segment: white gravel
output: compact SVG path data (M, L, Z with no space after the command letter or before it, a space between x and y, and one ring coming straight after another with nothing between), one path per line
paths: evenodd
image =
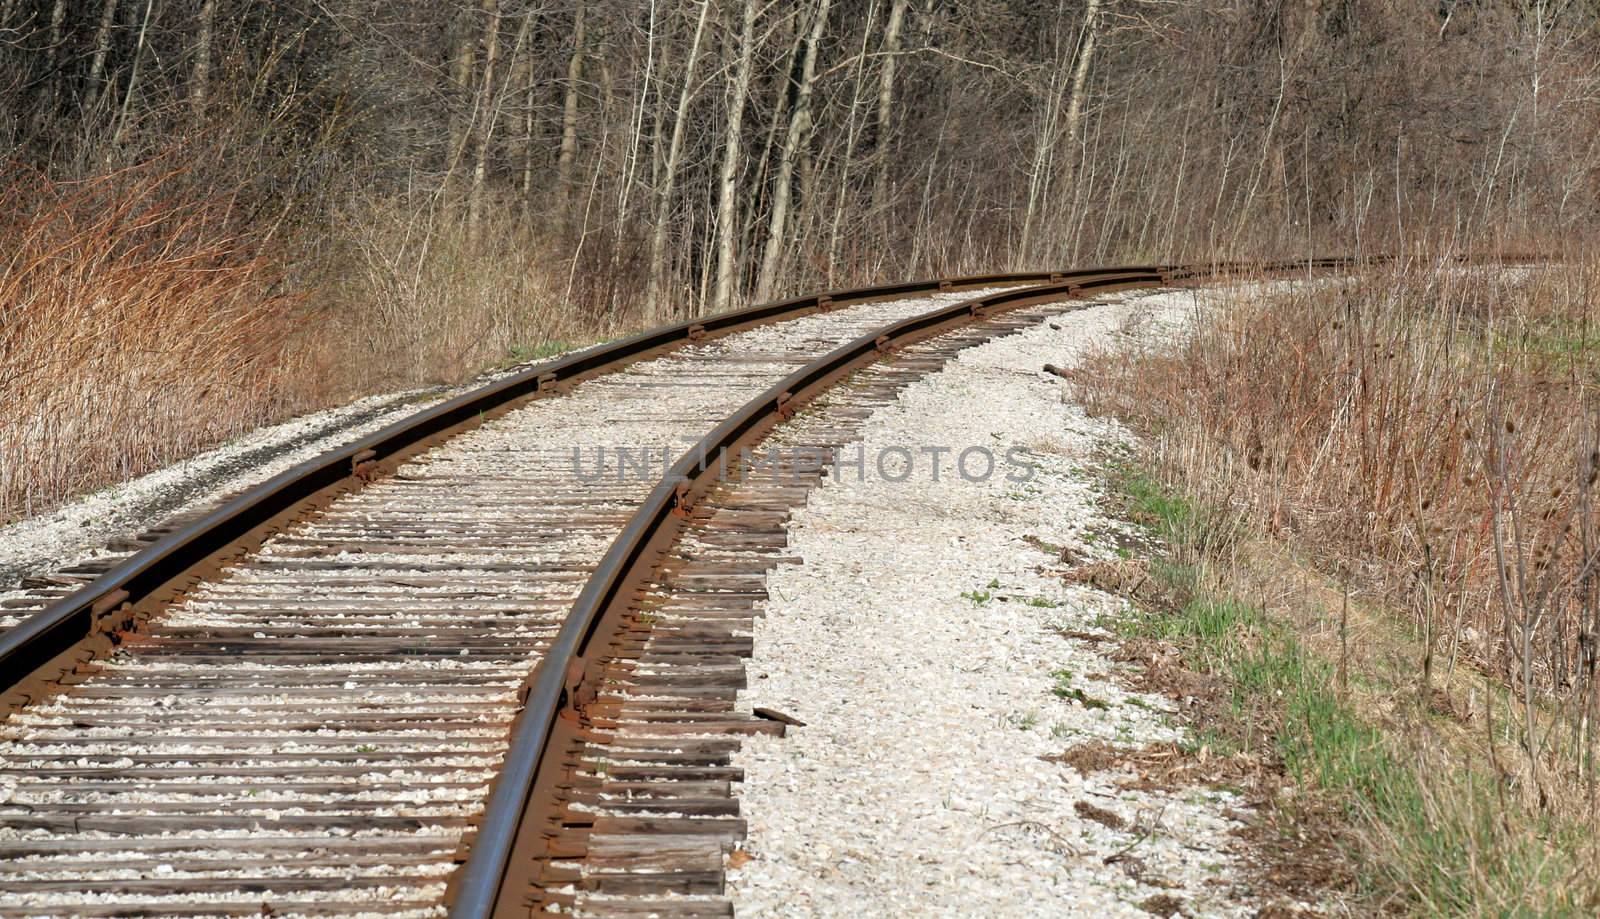
M932 481L927 454L917 454L910 478L898 484L848 469L816 489L790 529L790 554L804 560L773 571L743 704L775 707L809 723L783 738L753 737L737 760L748 772L742 795L751 861L730 873L732 898L741 916L1036 915L1146 916L1138 904L1158 894L1177 897L1188 915L1247 916L1253 907L1231 901L1228 889L1236 868L1226 811L1241 803L1225 792L1192 788L1129 793L1114 786L1119 773L1084 774L1042 758L1095 738L1133 747L1180 738L1162 697L1124 692L1110 675L1115 665L1092 644L1063 638L1055 629L1090 629L1121 600L1065 583L1050 571L1055 560L1028 539L1070 547L1089 559L1112 554L1085 532L1114 525L1097 510L1093 481L1083 469L1095 447L1130 438L1114 421L1087 418L1041 364L1067 364L1090 343L1128 334L1182 321L1185 311L1223 295L1184 290L1085 309L963 353L942 372L915 384L867 423L862 442L870 458L883 447L950 447L939 481ZM968 446L1027 448L1038 472L1031 481L966 482L951 472L950 459ZM1079 801L1119 814L1128 827L1114 831L1075 812ZM1088 707L1069 696L1076 689L1107 707Z

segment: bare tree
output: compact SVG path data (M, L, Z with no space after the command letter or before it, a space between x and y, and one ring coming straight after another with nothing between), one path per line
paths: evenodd
M99 100L105 75L107 57L110 51L111 31L116 16L117 0L103 0L93 43L93 51L87 83L85 102L85 109L93 110Z
M470 242L476 242L480 232L483 198L486 187L490 138L498 112L498 105L493 101L495 71L499 50L499 35L502 17L499 0L483 0L482 5L485 22L482 43L485 50L482 80L473 108L477 132L476 143L476 156L469 193L467 226Z
M689 107L694 95L696 70L706 23L712 0L701 0L693 37L683 69L683 78L669 145L661 169L661 176L657 186L648 268L646 307L647 314L655 316L661 313L660 301L670 214L672 208Z
M144 14L141 20L129 74L127 87L124 93L123 100L109 144L113 150L121 145L127 125L133 99L139 88L140 67L143 60L149 26L154 8L154 0L146 0Z
M558 159L557 182L562 208L569 204L572 179L572 168L577 152L577 130L579 95L585 49L585 4L580 0L575 7L573 33L573 47L568 63L563 105L561 142Z
M711 308L716 311L726 310L730 306L735 288L736 246L742 234L736 218L737 182L740 166L744 111L749 90L757 0L741 0L737 58L728 89L728 109L718 190L717 230L718 248L715 288L711 300Z
M782 263L796 158L809 138L812 127L811 116L811 99L814 87L818 48L827 22L830 0L818 0L811 21L810 30L804 40L798 84L795 88L795 101L789 114L786 138L779 151L778 163L773 182L773 196L762 260L757 280L756 297L760 300L770 299L777 283L779 270Z
M1591 4L1339 4L1142 0L922 0L648 0L644 2L457 0L418 7L367 0L182 0L1 0L0 81L9 94L0 136L8 157L62 179L126 167L185 142L184 167L272 227L294 228L297 248L337 277L337 245L365 246L356 229L402 214L430 244L440 233L461 231L465 243L502 238L560 268L562 287L593 288L598 310L617 321L715 307L833 280L1125 255L1294 254L1313 248L1383 248L1414 232L1483 240L1578 232L1600 217L1600 12Z
M190 96L191 104L196 114L203 114L206 105L210 81L213 35L216 6L216 0L203 0L198 15L198 35L194 48L194 59L190 79Z
M873 159L875 177L873 187L873 211L878 220L887 220L890 191L890 164L893 136L894 95L897 58L900 52L900 35L910 0L892 0L890 13L885 27L882 45L883 61L880 67L875 140Z

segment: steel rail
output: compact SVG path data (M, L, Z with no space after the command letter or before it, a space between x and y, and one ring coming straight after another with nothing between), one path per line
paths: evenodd
M648 561L676 535L687 512L726 467L727 454L750 443L830 385L889 351L998 312L1086 293L1165 285L1176 271L1135 268L986 296L906 319L859 338L802 367L743 406L683 454L647 496L591 575L530 681L524 707L513 723L510 743L465 864L453 882L452 919L478 919L525 914L529 868L542 843L540 826L548 816L529 813L552 796L555 770L546 768L547 751L561 749L560 733L573 730L575 719L562 714L582 711L586 689L602 663L594 643L652 572Z
M70 674L74 667L108 651L134 622L136 609L162 603L239 551L250 549L292 518L362 484L444 438L469 429L528 400L563 391L577 381L616 370L684 344L856 303L892 299L936 292L1087 277L1106 272L1098 269L971 275L825 292L768 303L649 330L625 339L547 361L414 414L350 444L323 453L250 488L199 519L144 548L73 593L54 602L0 635L0 716L28 702L48 684ZM1140 266L1158 272L1162 266Z

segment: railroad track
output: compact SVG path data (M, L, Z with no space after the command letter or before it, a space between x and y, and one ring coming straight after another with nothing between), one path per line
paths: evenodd
M783 732L784 722L734 711L767 569L782 558L785 518L870 411L965 347L1035 322L1086 295L1171 283L1199 269L1150 267L971 278L817 295L672 327L553 362L445 404L284 474L157 540L0 635L0 679L12 711L0 734L0 915L431 915L488 916L557 908L595 915L729 915L721 893L724 854L743 836L729 757L743 734ZM723 474L722 458L802 446L819 458L781 480ZM628 475L593 475L580 464L609 444L650 452ZM827 390L827 409L801 410Z

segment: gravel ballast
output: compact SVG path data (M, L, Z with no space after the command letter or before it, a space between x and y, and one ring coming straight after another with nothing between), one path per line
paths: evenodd
M823 482L791 525L789 554L802 560L772 572L765 618L759 621L744 705L774 707L807 723L784 738L752 737L737 760L747 770L741 808L750 825L744 864L730 874L734 904L741 916L938 915L1142 916L1180 902L1185 915L1245 916L1254 910L1230 894L1238 869L1229 811L1244 804L1228 793L1197 787L1124 792L1115 771L1086 775L1045 758L1094 739L1130 748L1181 739L1168 699L1124 691L1101 644L1062 637L1061 631L1096 631L1099 617L1119 610L1123 600L1061 580L1056 545L1084 560L1114 557L1100 533L1117 527L1098 506L1096 485L1085 469L1096 449L1130 439L1115 422L1087 417L1041 365L1068 364L1085 349L1114 336L1154 334L1221 293L1164 292L1077 311L964 353L866 422L867 475L849 467ZM985 482L964 481L953 461L967 447L983 447L998 457L1015 448L1036 468L1031 480L1010 481L1003 466ZM873 460L896 447L910 450L913 466L904 481L887 481ZM927 448L948 448L936 480ZM900 477L899 455L887 462L888 478Z

